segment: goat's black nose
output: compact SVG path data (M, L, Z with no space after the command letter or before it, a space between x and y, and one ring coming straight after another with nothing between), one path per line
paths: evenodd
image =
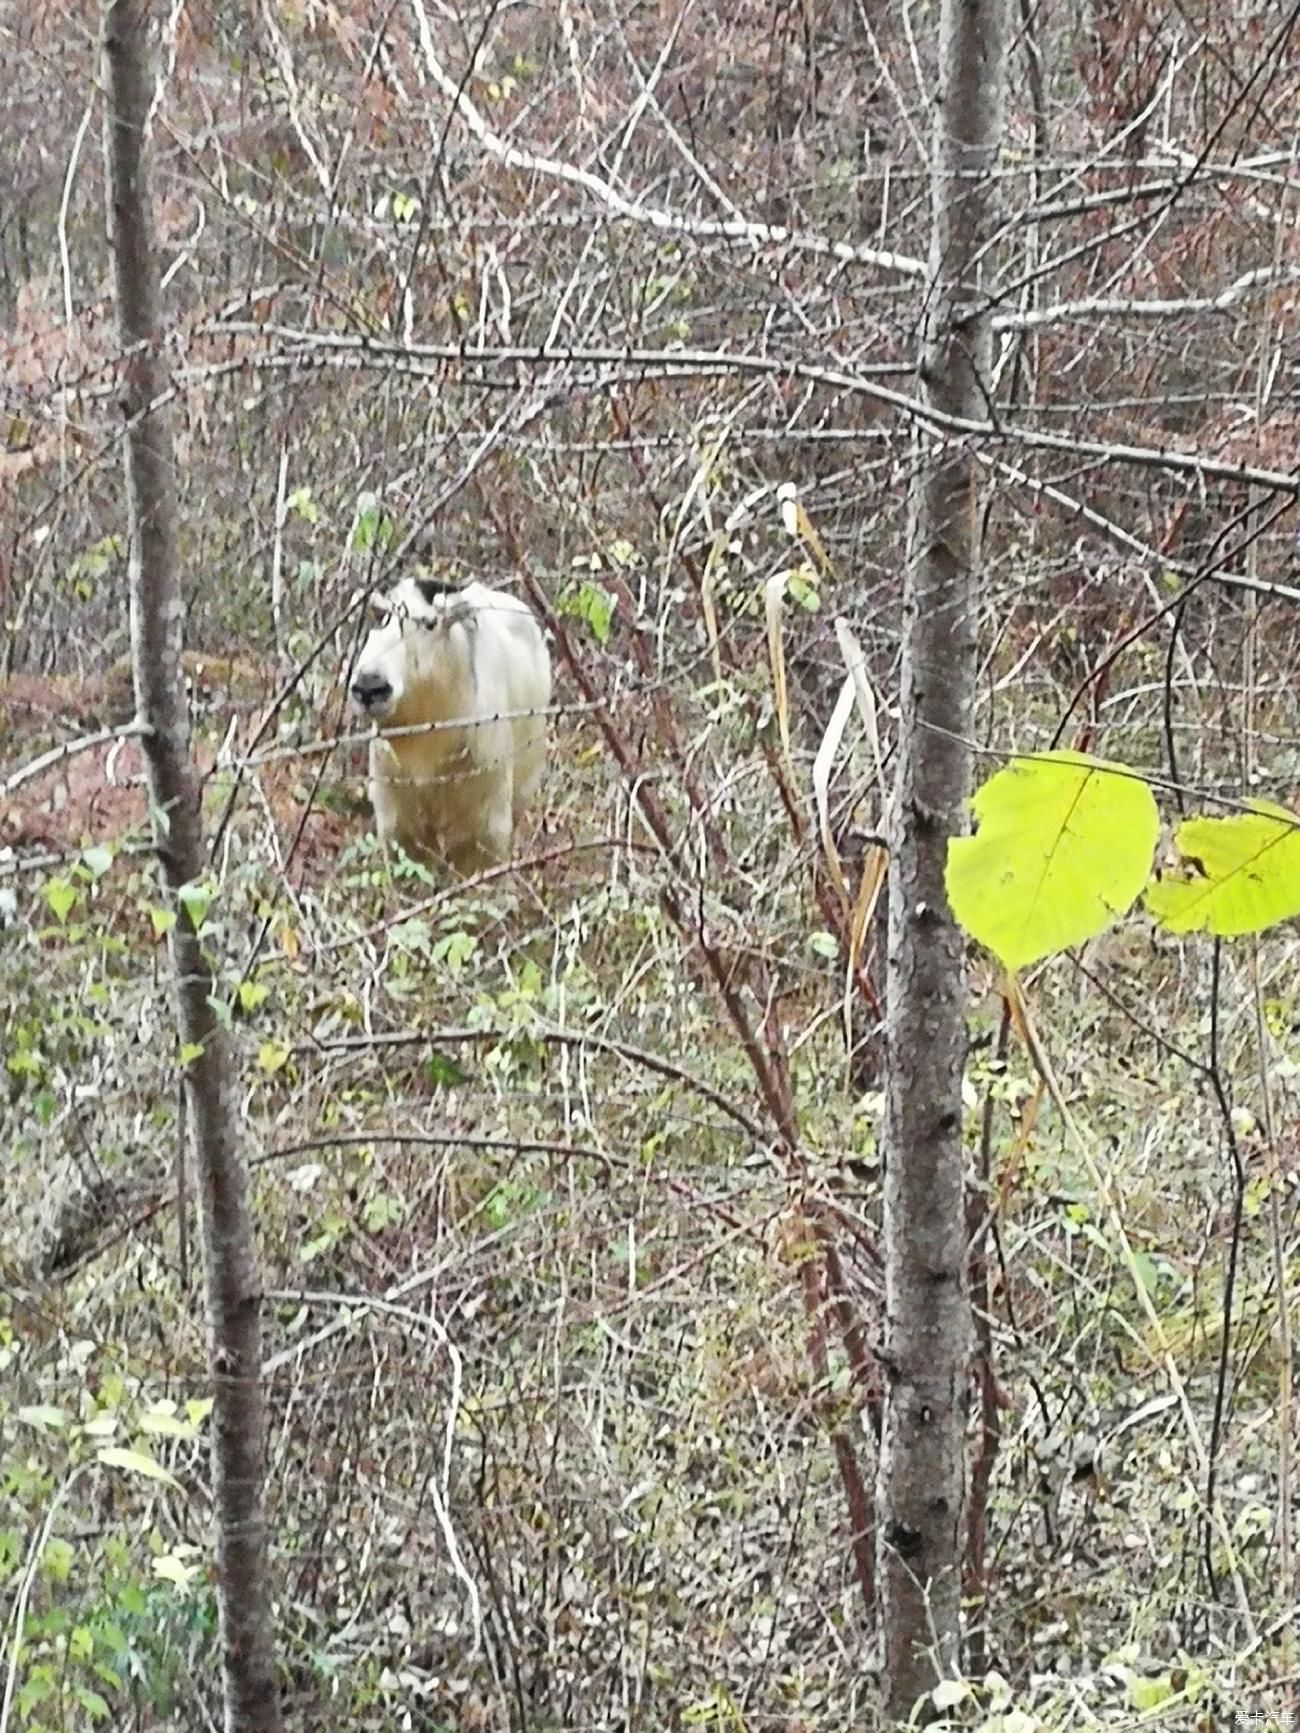
M370 673L359 673L353 680L351 688L352 694L357 703L366 709L374 708L388 700L392 694L392 684L381 675Z

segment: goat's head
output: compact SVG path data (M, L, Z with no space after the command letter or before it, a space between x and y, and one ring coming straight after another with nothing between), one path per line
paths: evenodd
M407 695L416 687L439 680L452 627L472 624L472 608L455 586L424 577L406 577L389 592L374 599L383 620L370 633L357 658L349 689L359 709L379 723L396 717Z

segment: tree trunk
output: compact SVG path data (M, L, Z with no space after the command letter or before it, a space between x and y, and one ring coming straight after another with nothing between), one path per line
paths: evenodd
M189 713L181 663L183 602L176 569L174 460L168 418L159 404L166 382L162 361L158 280L143 146L152 86L148 62L149 0L109 0L105 13L106 155L115 293L124 361L122 381L128 503L131 634L138 719L147 727L143 742L158 858L175 918L170 937L179 1041L190 1057L185 1072L190 1140L196 1169L205 1278L209 1361L214 1399L212 1463L217 1531L217 1592L227 1733L278 1733L281 1723L270 1629L263 1488L265 1420L260 1375L259 1287L253 1253L246 1173L240 1146L231 1048L212 1010L213 973L181 891L203 879L206 867L197 782L189 751Z
M961 1089L966 1048L963 942L946 905L944 874L949 837L960 830L969 782L979 591L975 562L973 463L966 445L925 434L912 506L906 577L900 750L892 816L887 985L887 1119L884 1193L886 1394L877 1494L877 1523L886 1707L893 1718L905 1719L920 1696L960 1669L960 1602L971 1323L965 1283L966 1241ZM981 265L990 235L992 176L999 130L1005 51L1005 0L943 0L932 170L934 213L921 381L927 402L948 415L983 419L987 413L992 328L980 298Z

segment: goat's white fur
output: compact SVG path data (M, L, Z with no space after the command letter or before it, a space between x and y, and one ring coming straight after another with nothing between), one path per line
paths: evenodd
M445 593L410 576L401 580L381 603L389 617L371 633L358 658L352 681L378 676L389 683L392 695L367 711L382 727L370 745L370 796L381 843L398 842L413 858L445 860L463 874L509 859L518 824L541 779L547 752L546 711L552 691L551 661L540 625L524 601L476 582ZM442 725L395 737L383 729L418 728L430 724Z

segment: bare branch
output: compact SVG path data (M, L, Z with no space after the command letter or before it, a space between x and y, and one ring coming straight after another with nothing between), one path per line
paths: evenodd
M66 741L19 768L0 784L0 799L8 799L24 785L69 759L82 753L113 742L146 736L150 731L147 726L138 722Z
M776 246L834 260L842 264L868 265L914 278L924 277L925 262L905 255L794 231L786 227L741 219L717 220L691 217L623 196L613 185L590 171L559 159L541 156L510 143L489 125L461 85L448 74L438 58L424 0L410 0L425 68L429 77L485 151L505 166L561 182L581 190L614 215L650 228L701 239L721 240L761 249Z
M1282 472L1171 449L1057 434L1006 422L997 422L946 413L931 403L881 385L863 372L746 352L643 348L568 344L551 347L499 346L471 350L454 344L396 344L367 336L230 320L207 327L212 332L275 340L288 347L246 359L251 367L301 366L336 358L336 364L443 376L448 365L467 367L491 362L551 367L614 366L642 375L672 378L751 374L798 379L865 397L934 432L1131 465L1204 480L1256 487L1266 492L1300 495L1300 471Z
M1200 314L1224 314L1253 293L1300 281L1300 269L1293 267L1265 267L1246 273L1216 295L1176 299L1112 298L1099 297L1059 303L1019 313L994 317L995 331L1026 330L1084 319L1137 318L1144 319L1175 319Z

